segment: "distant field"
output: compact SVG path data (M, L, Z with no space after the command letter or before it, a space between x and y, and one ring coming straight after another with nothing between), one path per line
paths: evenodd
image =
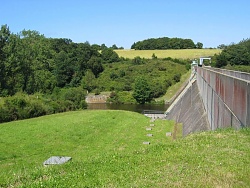
M142 58L152 58L153 53L159 58L165 58L169 57L174 58L191 59L196 58L207 56L212 56L221 52L221 50L219 49L183 49L181 50L115 50L120 57L128 58L132 59L137 56L139 56Z

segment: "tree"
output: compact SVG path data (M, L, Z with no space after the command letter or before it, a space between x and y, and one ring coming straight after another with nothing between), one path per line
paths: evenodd
M97 79L99 73L101 73L104 69L102 65L102 59L100 57L92 56L88 62L87 63L87 68L91 70Z
M242 41L237 44L232 44L223 49L223 50L220 54L216 56L216 67L221 67L225 66L229 64L232 66L237 65L246 65L246 66L250 65L250 39L247 39Z
M224 44L219 45L217 48L220 49L226 49L227 46Z
M203 44L201 42L197 42L196 47L198 49L202 49L203 48Z
M139 56L136 56L136 58L135 56L133 60L132 58L132 63L136 65L144 64L144 63L143 59Z
M6 68L5 64L6 58L6 54L4 52L4 48L7 44L9 40L10 32L9 27L7 25L3 25L1 26L0 35L0 79L0 97L3 92L4 89L5 91L6 87Z
M101 50L101 46L97 44L93 44L92 47L94 49L98 51L99 50Z
M96 88L96 80L95 76L91 70L87 70L84 77L82 79L81 84L83 88L89 91L91 91Z
M156 57L155 53L153 53L152 58L153 59L157 59L157 55Z
M100 49L101 50L103 50L107 48L108 47L104 44L101 44Z
M101 54L103 59L106 63L110 63L117 62L119 61L119 57L117 53L110 48L107 48L101 51L103 52Z
M135 80L135 86L133 94L133 96L135 99L139 104L143 104L147 102L150 102L152 99L150 86L149 85L145 78L141 77L140 77Z
M61 51L61 52L57 54L55 60L56 64L55 69L55 74L58 88L59 87L65 87L67 83L68 84L69 84L71 80L74 73L74 71L71 63L69 58L68 57L67 53L63 51Z
M117 44L113 44L111 48L115 50L119 48L115 45Z

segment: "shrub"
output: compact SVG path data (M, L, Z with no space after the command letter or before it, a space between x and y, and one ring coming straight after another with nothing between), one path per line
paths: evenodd
M17 93L16 95L4 98L0 98L3 100L0 105L0 122L6 122L15 120L31 118L41 116L48 114L56 113L74 110L79 109L86 109L87 105L85 101L85 91L79 87L80 88L55 89L53 95L49 95L45 97L40 94L32 95L27 95L23 93Z
M177 74L175 74L173 78L173 79L175 82L179 82L181 77L181 74L179 73Z

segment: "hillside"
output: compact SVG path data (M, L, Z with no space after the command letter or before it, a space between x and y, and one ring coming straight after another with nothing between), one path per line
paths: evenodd
M239 131L230 130L221 130L190 135L181 139L174 140L170 137L166 137L166 132L173 131L174 122L159 120L153 122L154 126L150 132L145 129L151 125L150 119L137 113L122 111L81 111L64 113L26 120L0 124L0 187L248 187L250 183L249 177L250 171L250 133L249 129L243 129ZM42 165L45 160L55 155L72 157L72 161L63 165L47 167ZM143 141L150 141L151 145L144 145ZM152 133L154 137L146 137L147 133Z
M169 86L179 81L174 78L181 75L187 72L187 68L186 67L187 61L176 63L172 60L148 60L140 58L136 58L131 61L127 61L110 64L104 64L104 70L98 78L91 80L96 80L97 88L101 91L132 91L134 88L135 79L142 76L146 78L148 82L152 87L152 92L157 92L160 90L164 94Z

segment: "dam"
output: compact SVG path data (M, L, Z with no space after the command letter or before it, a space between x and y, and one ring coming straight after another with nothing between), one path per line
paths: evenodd
M184 136L191 133L209 130L214 130L221 128L231 127L237 129L250 126L250 74L242 72L206 67L194 66L192 72L189 82L185 88L171 105L165 113L166 118L183 124L183 134Z

